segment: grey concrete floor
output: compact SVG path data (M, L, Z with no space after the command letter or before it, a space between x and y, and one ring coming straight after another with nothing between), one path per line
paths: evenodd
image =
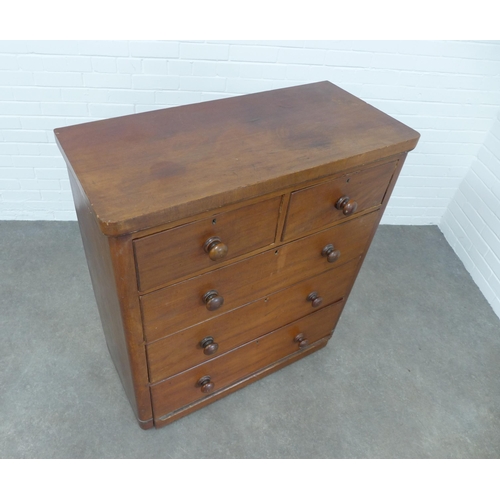
M76 222L9 222L0 222L0 458L419 458L500 458L500 323L437 227L380 226L332 340L325 349L162 429L142 431L137 424L106 349Z

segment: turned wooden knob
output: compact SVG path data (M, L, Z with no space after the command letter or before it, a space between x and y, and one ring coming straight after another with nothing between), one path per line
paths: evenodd
M217 290L210 290L203 296L203 300L206 305L207 310L214 311L218 309L222 306L224 302L224 297L220 296Z
M299 346L299 348L303 348L307 346L308 345L308 341L304 334L302 333L300 333L294 337L294 342L297 342Z
M342 211L344 215L348 216L352 214L356 211L357 207L357 202L350 200L349 196L342 196L335 204L335 208Z
M197 387L200 387L202 393L209 393L213 391L215 386L215 384L211 381L211 377L209 376L205 376L201 378L200 378L197 383Z
M214 261L221 260L227 255L228 249L227 245L224 244L218 236L215 236L210 238L205 242L203 247L205 252L209 255L210 259Z
M312 303L312 307L317 307L321 305L323 300L322 297L318 296L317 292L312 292L307 296L307 300L311 302Z
M215 343L214 338L210 336L208 336L203 339L200 343L201 347L202 347L205 355L211 355L215 353L218 349L219 345Z
M327 261L330 263L337 261L341 254L340 251L335 249L333 245L334 244L328 244L323 248L322 252L322 256L323 256L327 257Z

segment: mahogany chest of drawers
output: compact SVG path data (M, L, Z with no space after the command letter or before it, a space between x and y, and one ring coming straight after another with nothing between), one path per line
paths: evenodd
M325 346L339 318L407 154L417 143L420 134L330 83L322 82L55 129L56 138L67 164L83 242L107 345L139 423L143 429L167 424Z

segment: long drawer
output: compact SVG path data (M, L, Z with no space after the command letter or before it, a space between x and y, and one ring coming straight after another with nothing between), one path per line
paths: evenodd
M145 336L148 343L222 314L307 278L321 273L352 260L364 252L378 217L378 212L374 212L294 242L225 267L145 295L141 297L141 303ZM208 310L204 300L209 292L216 292L220 306L213 310ZM329 262L328 256L322 251L330 245L340 254L333 262Z
M228 353L172 377L151 387L152 400L155 419L160 418L199 400L206 398L213 394L283 358L329 335L335 326L342 309L342 303L336 303L289 325L250 342Z
M352 284L359 262L359 258L344 265L304 281L212 319L148 345L147 350L151 382L156 382L227 352L257 337L263 333L272 331L343 298Z

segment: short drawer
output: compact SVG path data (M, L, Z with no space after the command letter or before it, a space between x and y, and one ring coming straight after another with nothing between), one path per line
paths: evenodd
M220 213L211 217L138 239L134 243L134 247L138 273L139 289L143 291L166 284L189 274L203 270L230 259L270 245L275 241L281 198L278 197L234 210Z
M241 345L254 339L263 333L269 332L340 300L345 296L354 280L359 262L359 258L342 266L303 281L286 289L267 296L237 309L148 345L147 352L151 382L156 382L223 354ZM313 293L320 297L315 299Z
M378 206L382 203L397 162L393 161L360 171L353 172L327 182L294 192L291 197L283 236L283 240L291 240L349 217L353 214Z
M153 410L156 419L163 417L174 411L211 395L287 356L305 348L309 345L331 334L340 314L342 307L342 303L336 303L287 326L252 341L228 353L206 362L157 384L151 386Z
M150 342L210 319L294 284L302 280L319 274L346 263L362 254L366 248L379 216L377 211L278 248L165 288L140 297L143 319L143 324L146 341ZM211 293L215 300L210 299L206 305L205 301ZM332 252L324 253L325 249Z

